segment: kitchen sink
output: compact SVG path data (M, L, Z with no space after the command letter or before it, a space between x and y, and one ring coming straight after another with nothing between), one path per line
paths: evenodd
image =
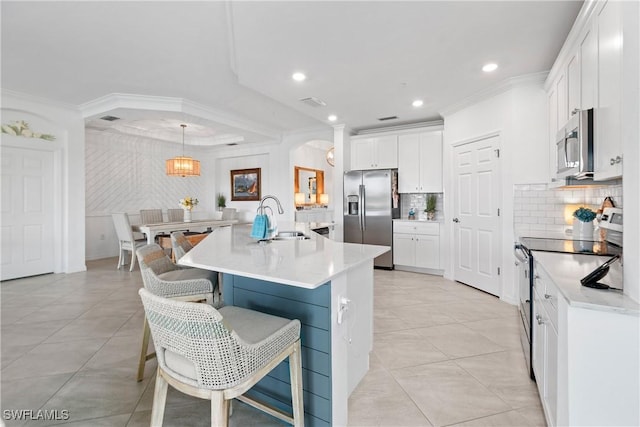
M299 231L281 231L271 240L306 240L310 239L310 237Z

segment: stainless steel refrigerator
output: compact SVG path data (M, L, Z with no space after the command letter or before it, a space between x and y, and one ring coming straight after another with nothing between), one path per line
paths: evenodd
M392 246L393 238L393 224L392 219L398 218L400 213L398 188L397 184L398 180L397 170L393 169L381 170L349 171L344 174L344 242ZM374 261L374 267L393 268L393 255L391 251L377 257Z

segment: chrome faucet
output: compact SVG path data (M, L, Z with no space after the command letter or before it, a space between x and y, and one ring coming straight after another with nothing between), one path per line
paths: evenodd
M279 214L283 214L284 211L280 202L276 196L270 195L265 195L260 201L258 212L261 216L265 214L264 210L268 207L271 212L271 208L268 206L263 206L266 199L273 199L277 204ZM277 235L278 231L277 223L274 216L268 221L267 240L273 239Z
M284 211L280 202L278 198L272 195L265 195L260 201L260 202L258 210L260 214L264 214L264 210L263 205L266 199L272 199L277 203L278 211L279 215L284 213Z

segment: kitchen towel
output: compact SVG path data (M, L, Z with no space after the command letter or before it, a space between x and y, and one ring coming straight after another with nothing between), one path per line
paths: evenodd
M268 216L264 214L260 214L255 217L253 224L252 229L250 236L255 239L261 240L266 238L269 226L268 223Z

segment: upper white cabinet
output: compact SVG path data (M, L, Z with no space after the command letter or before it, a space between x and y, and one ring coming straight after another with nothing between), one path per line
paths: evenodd
M595 151L594 156L595 180L614 178L622 175L621 105L622 99L622 28L621 1L607 1L597 15L597 31L598 65L597 78L598 106L595 118Z
M557 163L556 135L559 127L558 125L557 108L558 108L556 92L555 88L552 88L548 93L548 114L549 136L549 163L550 179L551 183L556 183L557 181L556 177Z
M581 41L579 49L580 77L580 109L586 109L595 108L597 105L597 71L598 63L597 40L592 28L588 28Z
M384 169L398 168L398 135L385 135L383 136L377 136L362 138L355 137L351 139L351 170Z
M569 117L576 113L580 110L581 106L580 94L581 88L579 62L578 56L576 53L570 60L567 67L566 81L567 89L567 109Z
M605 180L622 176L622 99L624 95L623 84L623 12L624 2L611 0L607 1L585 2L585 8L589 8L580 24L574 24L574 31L569 35L567 42L553 68L546 86L548 95L551 181L555 182L556 158L556 133L577 110L594 108L594 180Z
M400 193L439 193L443 191L442 174L442 131L432 131L413 134L400 135L398 142L398 185Z

